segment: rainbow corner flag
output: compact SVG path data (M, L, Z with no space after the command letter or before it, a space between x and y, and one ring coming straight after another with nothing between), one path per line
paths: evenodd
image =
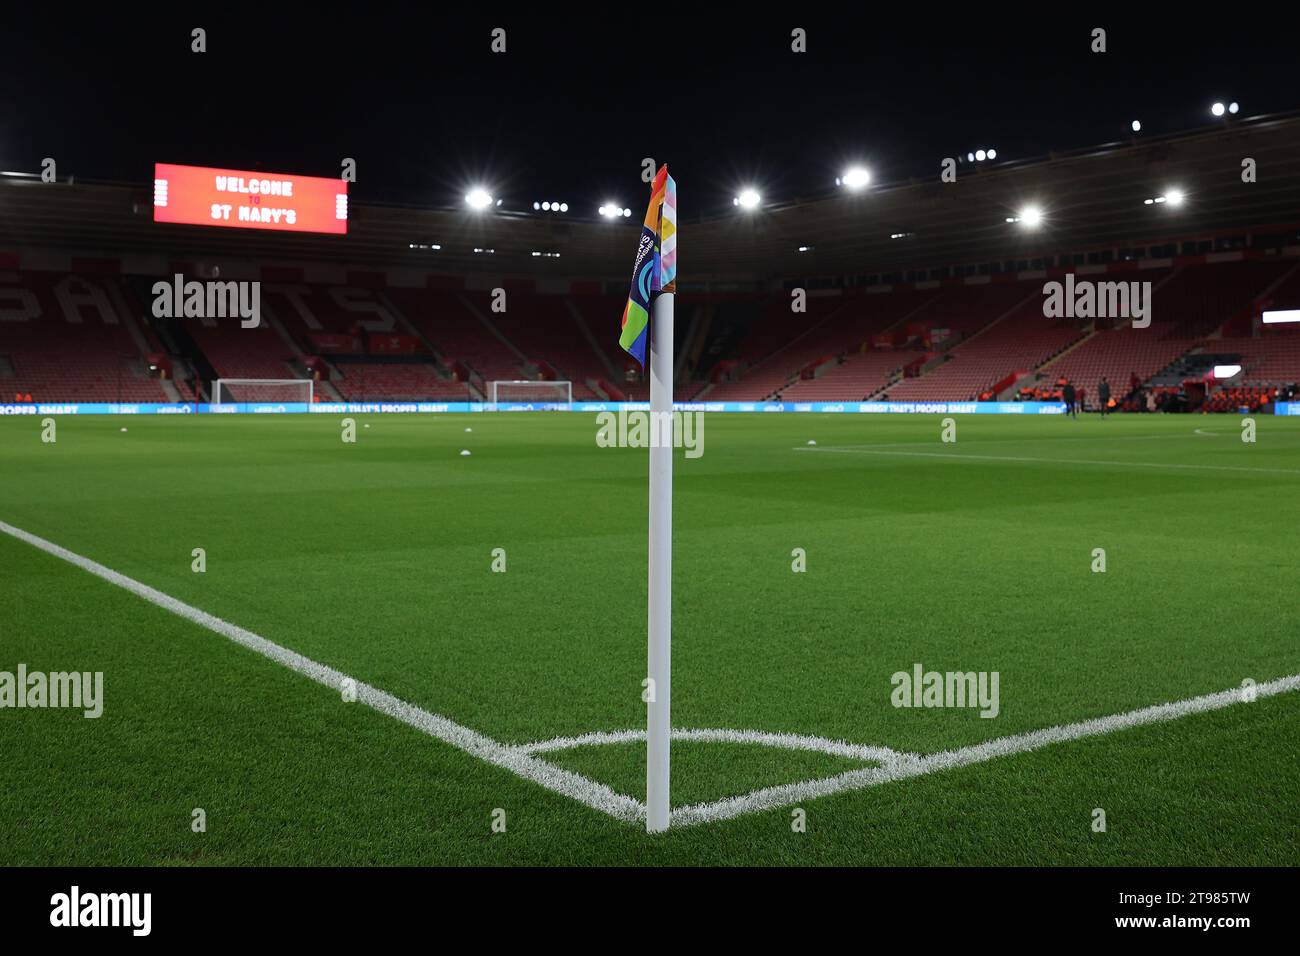
M644 368L651 307L654 295L662 292L675 293L677 254L676 219L676 185L664 164L657 173L652 185L652 194L638 245L629 297L622 318L620 344Z

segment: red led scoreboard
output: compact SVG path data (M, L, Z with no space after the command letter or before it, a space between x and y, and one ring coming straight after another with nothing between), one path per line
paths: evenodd
M154 222L162 222L286 231L345 234L347 230L347 182L341 179L176 165L159 163L155 165L154 192Z

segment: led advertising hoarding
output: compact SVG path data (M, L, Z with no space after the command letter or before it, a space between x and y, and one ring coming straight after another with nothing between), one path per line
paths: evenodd
M177 165L160 163L155 165L154 190L154 221L284 231L345 234L347 230L347 184L345 180L296 175Z

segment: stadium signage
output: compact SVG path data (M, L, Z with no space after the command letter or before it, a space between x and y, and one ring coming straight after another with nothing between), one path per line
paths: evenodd
M257 172L159 163L154 166L154 222L162 222L274 230L342 234L347 232L347 184L345 180L287 174L263 174Z

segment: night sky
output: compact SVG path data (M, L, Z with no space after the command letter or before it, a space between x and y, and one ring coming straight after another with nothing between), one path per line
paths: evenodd
M43 156L56 157L60 175L147 183L155 161L337 176L343 156L358 159L357 199L443 206L459 202L468 186L481 182L516 209L542 199L562 200L588 215L606 198L636 208L645 201L639 161L646 156L670 163L688 215L720 211L743 184L757 184L766 199L781 200L823 194L851 161L868 165L877 181L937 175L939 158L993 145L1005 160L1125 139L1135 117L1154 135L1210 125L1210 102L1240 100L1243 116L1300 108L1294 41L1260 15L1183 13L1139 24L1123 12L1017 16L1005 4L955 16L938 5L911 5L909 17L790 12L697 16L688 5L605 5L626 14L593 21L590 3L542 16L505 13L467 16L365 4L291 14L221 3L158 9L115 4L111 13L87 14L73 6L9 12L0 72L5 98L0 120L0 168L36 171ZM208 53L190 53L190 29L207 29ZM790 53L790 30L808 30L808 53ZM1090 53L1090 31L1107 28L1108 53ZM507 30L507 54L490 53L490 30Z

